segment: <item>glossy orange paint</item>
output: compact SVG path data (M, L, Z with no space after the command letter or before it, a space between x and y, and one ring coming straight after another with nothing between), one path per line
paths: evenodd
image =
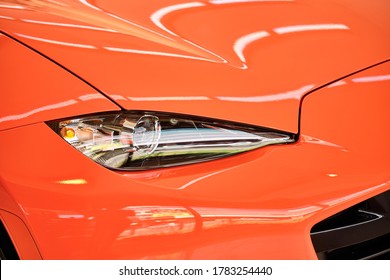
M73 99L79 101L75 105L36 112L16 120L3 122L0 133L0 205L2 221L4 210L19 218L31 234L28 245L18 247L21 258L68 259L316 259L309 232L314 224L352 205L390 189L389 110L390 62L386 62L329 84L302 98L310 90L345 75L389 58L387 29L371 28L381 22L381 13L367 21L361 21L359 3L343 6L337 1L321 1L321 5L303 1L263 1L224 4L218 0L206 2L185 2L161 1L146 6L143 2L134 5L133 29L126 30L129 24L106 18L112 13L125 19L130 17L120 3L62 1L67 5L76 5L79 19L70 21L70 10L62 10L57 6L43 9L44 1L18 1L23 9L1 8L10 13L2 17L1 25L10 35L40 51L89 82L102 92L93 91L94 96L108 95L123 108L180 112L222 118L284 129L299 133L299 140L294 144L270 146L235 156L201 164L139 172L115 172L98 165L63 141L42 121L94 112L120 109L107 99L98 98L82 103L80 98L93 89L64 70L4 36L0 37L0 47L13 54L17 54L25 74L20 75L14 70L6 74L11 78L0 83L14 94L4 107L10 115ZM279 27L284 39L271 38L264 46L260 41L238 55L233 43L239 34L255 34L245 39L260 39L262 30L274 30ZM35 40L30 37L95 46L98 42L114 44L116 48L141 48L151 53L118 53ZM94 28L95 36L82 37L85 33L67 32L76 24ZM303 26L313 28L319 24L336 24L333 29L287 32ZM40 97L23 104L15 99L24 97L30 88ZM251 26L258 17L259 13L265 18L258 26ZM202 24L210 23L211 16L216 19L208 30ZM40 95L35 91L42 83L45 87ZM298 93L289 91L312 84ZM220 34L223 24L230 34ZM162 19L164 12L171 12L173 16ZM41 73L53 76L45 82ZM13 62L9 58L4 65L11 67ZM237 15L243 22L232 22ZM52 22L46 25L31 20ZM279 12L285 17L272 17ZM190 44L186 39L198 38ZM335 45L323 46L331 40ZM63 85L73 85L67 91ZM226 100L216 98L222 96L231 98ZM26 3L35 5L24 9ZM110 28L117 32L101 31ZM227 62L217 61L222 56ZM297 115L301 108L300 123ZM103 67L96 67L97 60ZM13 85L20 87L13 92Z
M330 85L307 97L303 102L301 137L297 144L270 147L214 162L174 168L123 174L110 171L91 161L65 143L43 123L1 132L0 147L19 147L3 151L0 169L2 173L2 185L23 208L15 212L26 220L44 258L65 259L155 258L192 259L259 259L308 259L315 258L309 235L310 228L318 221L369 197L390 189L389 159L390 150L387 144L390 136L385 126L390 116L385 104L388 98L390 62ZM26 146L26 136L35 133L39 138L32 137ZM23 160L27 156L35 161ZM347 106L349 115L345 116ZM375 134L375 146L372 141Z
M71 115L75 115L93 113L103 111L110 111L119 110L119 107L109 101L95 89L89 86L82 81L47 59L4 35L0 34L0 44L2 53L1 76L2 82L0 86L0 90L6 96L2 102L0 117L0 130L12 128L43 121L54 118L63 118Z
M41 259L41 256L33 239L28 229L23 221L17 216L11 213L6 211L0 210L0 220L5 227L8 233L12 239L12 242L15 244L16 250L21 259Z
M107 94L126 109L157 110L198 115L255 124L293 132L298 132L298 113L300 98L310 90L361 69L387 59L389 51L390 25L388 14L390 3L385 0L363 3L339 1L318 0L315 4L309 0L251 1L187 1L175 0L153 1L81 1L69 0L55 1L27 0L7 1L1 0L0 25L11 36L45 54Z

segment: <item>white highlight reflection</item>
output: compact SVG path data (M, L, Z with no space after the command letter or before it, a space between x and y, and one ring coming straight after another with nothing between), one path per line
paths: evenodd
M127 100L127 98L121 95L115 94L111 94L110 97L115 100Z
M102 11L101 9L91 4L86 0L79 0L81 3L93 9L100 11Z
M338 145L333 143L316 138L309 136L305 135L301 135L302 139L306 142L316 144L323 145L331 147L334 147L342 150L348 152L348 150L344 149L344 147Z
M234 166L234 167L229 168L214 172L210 174L208 174L203 176L190 181L183 185L179 188L177 189L184 189L202 180L210 177L224 172L235 168L238 166Z
M340 86L347 84L347 82L343 80L341 80L336 82L335 82L329 85L328 88L330 88Z
M246 62L246 60L243 53L245 48L251 43L257 40L270 36L270 34L266 31L261 31L257 32L251 33L241 37L235 41L234 46L234 50L237 55L241 60L241 61Z
M163 37L168 40L173 41L173 39L166 36L160 33L154 31L143 26L130 21L120 17L114 14L106 13L106 15L111 16L109 17L115 18L130 25L135 26L140 29L158 36L159 37ZM140 38L142 38L141 36Z
M344 203L344 202L352 200L356 198L364 196L364 195L372 192L382 188L384 189L390 185L390 181L388 181L375 186L374 186L356 193L338 198L324 201L321 202L322 205L330 206L334 206L338 204Z
M168 96L166 97L128 97L130 100L135 101L188 101L205 100L209 100L211 99L205 96Z
M98 93L92 93L94 94L89 94L83 95L79 97L80 100L85 101L96 99L104 99L106 98L102 95Z
M25 7L14 5L8 5L0 4L0 8L4 8L13 9L23 10L24 8Z
M284 34L289 33L306 31L329 30L347 30L350 28L349 27L343 24L311 24L307 25L300 25L281 27L276 28L272 29L278 34Z
M11 20L15 20L15 18L6 16L1 16L0 14L0 19L6 19Z
M38 108L35 109L25 113L17 115L13 115L7 116L0 118L0 123L5 121L16 120L20 119L25 118L34 114L44 111L56 109L76 104L77 102L76 100L72 99L71 100L54 104L49 105Z
M130 53L148 55L153 55L169 57L173 57L190 59L197 60L213 62L217 62L212 60L204 58L192 56L178 54L172 53L160 52L143 50L129 49L120 48L110 47L102 47L105 49L109 51L120 52Z
M178 35L174 33L167 28L161 23L161 19L168 14L176 11L185 9L198 7L205 6L205 4L200 2L189 2L191 3L186 3L168 6L160 9L153 13L150 17L154 24L160 28L173 35L177 36Z
M36 37L26 35L15 33L17 35L21 37L29 39L43 42L48 43L61 45L66 46L81 48L92 49L97 49L95 46L89 45L72 43L59 41L52 40Z
M183 207L177 206L129 206L121 209L124 213L128 212L126 218L129 223L129 226L119 234L117 240L132 238L139 236L156 236L175 234L182 234L191 232L195 230L195 218L192 213Z
M88 182L84 179L70 179L68 180L64 180L58 181L59 184L72 185L88 184L86 183Z
M292 2L295 0L210 0L209 3L218 5L219 4L225 4L240 3L244 3L261 2Z
M373 76L361 77L352 79L353 82L358 82L356 83L362 82L360 83L370 82L374 82L385 81L390 80L390 75L381 75L377 76Z
M314 85L307 85L295 90L293 90L288 92L275 94L261 96L243 97L216 97L219 99L224 101L243 102L270 102L283 100L290 99L298 99L298 100L306 93L313 88L314 88Z
M48 2L55 3L55 4L67 7L70 6L64 3L59 2L54 0L47 0ZM79 0L81 1L83 0Z
M101 31L110 32L116 33L117 31L114 30L97 27L89 26L74 24L65 23L51 22L41 21L25 19L22 19L22 21L30 23L34 23L38 24L54 26L67 27L84 29Z
M218 208L196 207L192 208L203 218L208 218L212 217L214 218L227 217L250 218L271 218L290 218L303 217L322 209L322 207L316 206L309 206L305 207L292 209L246 209L224 208Z
M58 218L63 219L84 219L85 217L84 215L80 214L58 214Z
M164 17L173 12L185 9L201 7L205 6L205 4L200 2L188 2L190 3L185 3L168 6L160 9L153 13L150 17L151 20L156 26L170 34L176 37L180 37L177 34L170 30L161 22L163 17ZM190 41L183 38L181 38L183 41L216 57L221 60L222 64L228 62L223 58L216 54ZM208 61L212 61L213 60L206 60Z

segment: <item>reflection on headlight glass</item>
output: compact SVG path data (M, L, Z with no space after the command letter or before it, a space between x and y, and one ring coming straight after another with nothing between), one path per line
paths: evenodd
M63 139L90 158L106 167L123 170L138 170L173 166L211 160L251 150L267 145L293 142L295 138L292 134L264 128L204 118L164 113L126 112L84 117L48 123Z

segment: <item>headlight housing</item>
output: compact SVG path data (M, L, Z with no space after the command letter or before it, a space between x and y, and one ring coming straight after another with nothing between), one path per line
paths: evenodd
M107 113L90 116L86 116L58 121L48 122L49 126L65 140L78 150L96 162L106 167L119 170L139 170L174 166L199 162L207 161L251 150L268 145L294 142L294 134L288 133L266 128L212 119L168 113L152 112L129 111L125 112Z

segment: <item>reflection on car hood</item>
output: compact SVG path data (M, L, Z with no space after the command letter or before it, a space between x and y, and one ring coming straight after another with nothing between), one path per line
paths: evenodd
M6 33L43 53L81 77L109 96L125 109L157 110L200 115L249 123L297 132L299 103L302 96L311 90L360 69L389 58L389 31L390 21L387 16L390 6L388 1L384 0L364 5L351 1L347 6L345 1L273 0L223 0L195 1L166 0L162 1L81 1L61 0L55 1L20 0L16 1L0 1L0 24Z

